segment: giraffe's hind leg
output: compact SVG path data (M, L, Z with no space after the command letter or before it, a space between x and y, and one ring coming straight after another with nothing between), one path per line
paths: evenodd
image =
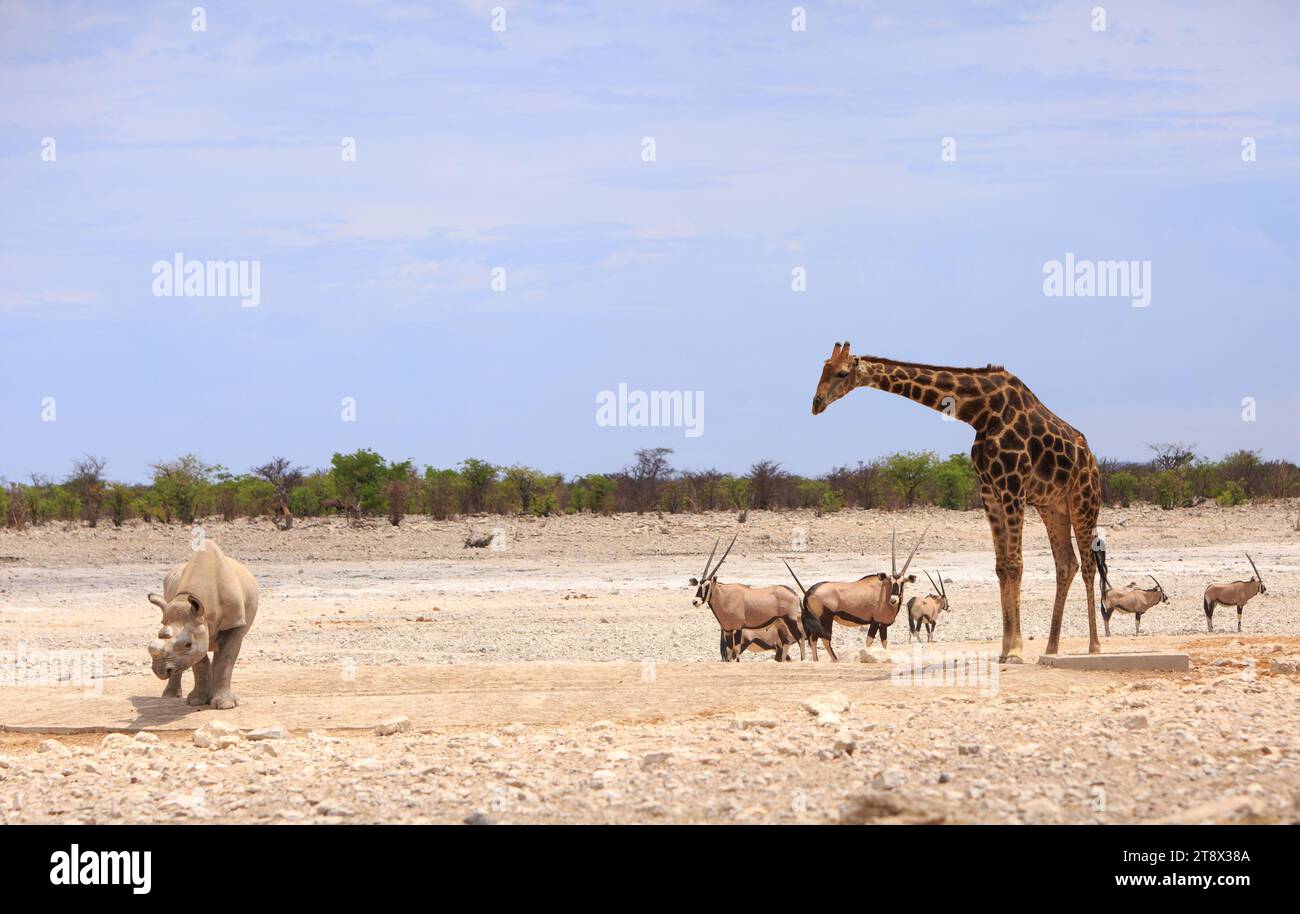
M1094 578L1097 570L1096 558L1093 554L1093 547L1100 510L1099 487L1089 484L1073 495L1070 505L1070 518L1079 547L1081 567L1087 597L1089 629L1089 653L1100 653L1100 646L1097 627L1096 594Z
M1046 654L1057 654L1066 600L1074 577L1079 567L1071 539L1070 518L1062 508L1051 508L1039 507L1038 511L1045 525L1056 567L1056 590Z

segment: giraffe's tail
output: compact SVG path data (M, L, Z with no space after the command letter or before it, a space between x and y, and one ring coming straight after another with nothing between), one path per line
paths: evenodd
M1092 554L1101 580L1100 607L1104 617L1109 619L1109 613L1105 604L1106 595L1110 587L1108 580L1105 549L1103 544L1102 548L1093 547Z

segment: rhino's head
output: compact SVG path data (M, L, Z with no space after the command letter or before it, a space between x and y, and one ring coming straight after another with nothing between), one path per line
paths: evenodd
M189 668L206 656L209 648L209 636L203 605L194 595L181 593L168 602L156 594L150 593L148 600L163 611L162 623L156 638L151 641L148 646L153 671L160 679L164 679Z

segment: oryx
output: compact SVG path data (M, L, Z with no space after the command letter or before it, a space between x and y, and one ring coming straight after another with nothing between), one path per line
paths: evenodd
M1236 606L1237 612L1237 631L1241 632L1241 615L1245 604L1257 594L1266 593L1267 591L1257 567L1247 552L1247 558L1256 574L1248 581L1239 581L1226 584L1212 584L1204 591L1203 606L1207 621L1208 632L1213 632L1212 614L1217 605Z
M739 651L728 650L728 644L736 644L727 637L736 638L741 629L762 629L776 620L783 620L799 643L801 659L804 659L808 635L801 621L802 609L799 598L792 589L784 585L752 587L746 585L719 583L716 579L717 573L737 540L738 532L716 565L710 568L720 537L711 551L702 578L691 578L688 583L697 588L692 603L693 607L708 603L723 632L720 649L724 660L733 659L739 660Z
M790 660L789 646L797 642L798 638L784 618L779 618L764 626L757 628L743 628L733 632L722 632L722 660L738 660L740 655L748 651L775 651L775 659L779 662Z
M912 597L907 602L909 629L909 642L914 635L919 641L921 625L926 627L927 642L932 642L935 624L940 613L947 610L949 606L941 572L937 582L927 571L926 576L938 592L919 597Z
M1154 588L1141 588L1135 583L1131 583L1123 590L1109 588L1108 584L1104 584L1101 602L1101 610L1106 636L1110 636L1109 621L1114 611L1135 614L1135 635L1140 634L1140 624L1143 614L1159 603L1168 603L1169 599L1163 588L1153 575L1148 575L1155 584Z
M825 634L818 635L834 662L838 660L831 643L834 622L851 627L869 625L866 644L869 649L879 631L883 648L887 651L888 627L894 622L901 607L904 585L916 582L916 575L907 575L907 569L928 532L928 526L909 555L901 571L896 568L896 533L891 535L891 572L868 575L854 582L820 582L805 590L795 576L796 584L804 591L803 602L809 632L813 622L817 623ZM812 645L814 660L819 659L814 641Z

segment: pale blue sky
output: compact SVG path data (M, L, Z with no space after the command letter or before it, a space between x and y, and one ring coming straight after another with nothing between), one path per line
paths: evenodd
M807 473L901 449L968 450L972 432L898 398L861 390L815 419L808 408L821 363L835 339L850 338L856 351L947 364L1004 363L1107 456L1146 458L1145 442L1182 439L1215 456L1241 446L1300 460L1300 266L1300 7L1289 3L1106 3L1106 31L1091 29L1091 3L807 3L807 32L791 31L790 3L208 3L206 32L191 31L190 2L169 4L0 3L0 320L0 476L62 475L84 451L107 456L112 477L143 479L150 461L190 451L240 470L277 454L321 466L333 451L372 446L388 457L447 466L469 455L572 473L622 467L637 447L673 446L677 465L742 470L763 457ZM259 259L262 303L153 297L151 265L180 251L195 259ZM704 390L706 432L597 427L596 395L623 382L633 389ZM1084 260L1151 260L1153 300L1044 298L1041 267L1069 252ZM356 397L358 422L339 420L342 397ZM507 292L490 291L490 269L507 268ZM807 269L807 292L790 291L791 268ZM957 162L940 161L941 138L956 138ZM41 399L56 398L57 422L41 422ZM656 138L657 162L640 161L644 136ZM1256 398L1258 421L1241 421L1242 398ZM356 137L357 162L341 159L342 137ZM507 8L505 33L489 27L495 5ZM1241 161L1244 136L1256 138L1257 162ZM42 138L56 139L57 161L41 161Z

